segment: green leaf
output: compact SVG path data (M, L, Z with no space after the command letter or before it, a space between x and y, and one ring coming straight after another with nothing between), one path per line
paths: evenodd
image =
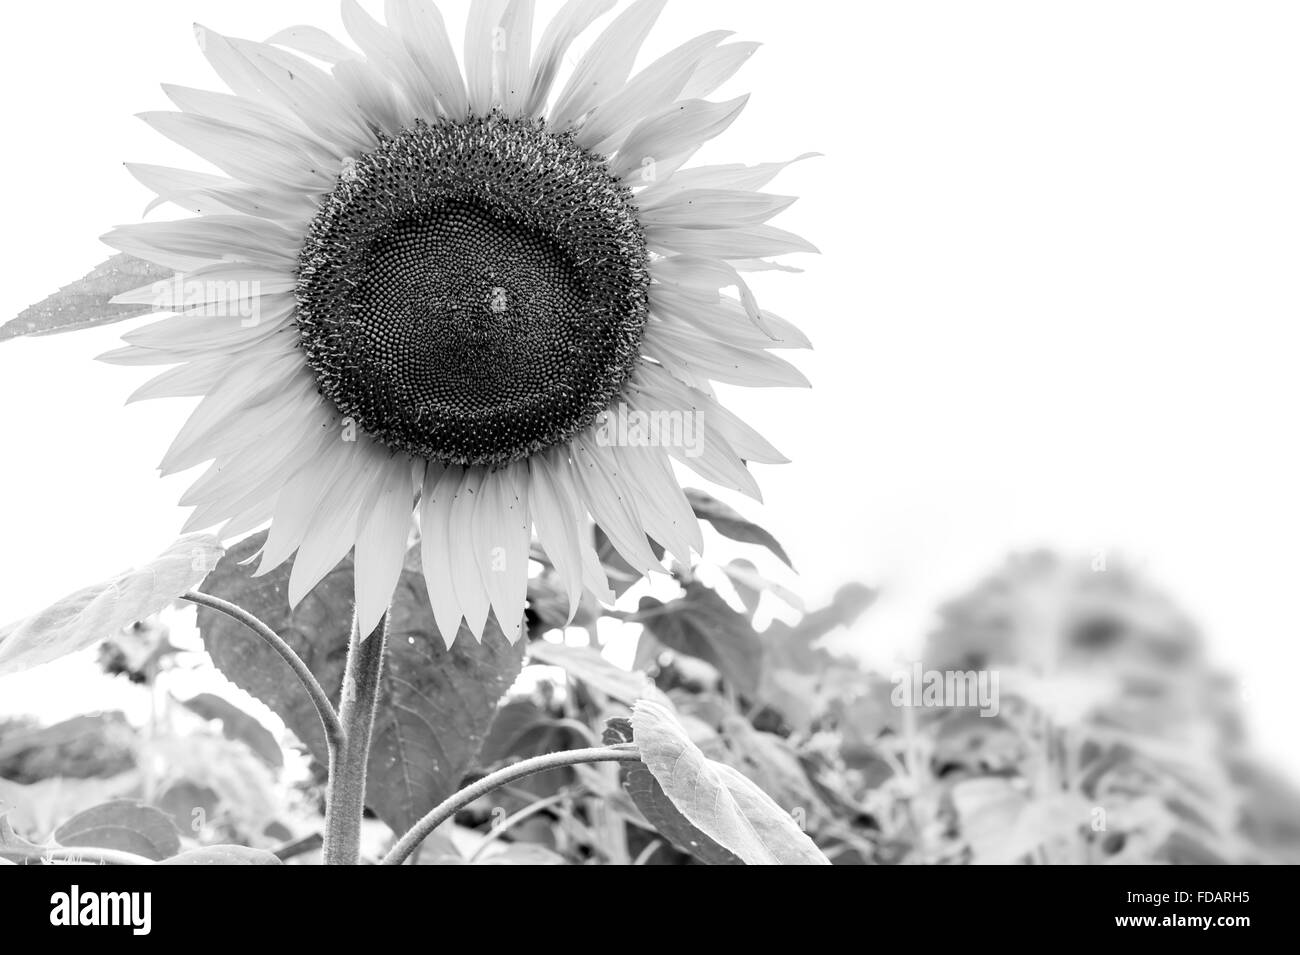
M180 700L180 704L205 720L221 720L222 731L226 738L244 743L270 766L278 768L283 766L283 753L274 735L255 718L223 698L211 693L201 693L187 700Z
M465 628L448 651L435 623L423 580L416 566L406 566L399 581L389 619L388 648L368 765L368 805L389 827L402 832L457 788L484 741L500 698L521 669L523 643L512 647L491 618L481 645ZM242 541L222 560L204 589L241 606L269 624L303 659L336 702L341 685L353 608L353 564L347 557L291 612L287 597L290 564L255 579L243 563L264 544L263 534ZM303 688L280 657L237 622L208 608L199 608L199 629L216 666L233 682L269 706L320 760L328 756L318 716Z
M163 859L180 852L179 834L169 815L158 809L130 800L115 800L86 810L69 819L54 832L54 840L64 847L91 847L124 851L155 860Z
M512 700L500 707L478 756L479 766L486 767L585 746L589 742L575 727L553 717L530 700ZM533 774L514 783L516 788L538 795L549 795L572 783L576 774L572 767L559 767L548 771Z
M708 521L721 535L740 542L757 544L766 548L793 570L793 564L782 546L770 532L745 518L733 509L699 489L687 488L685 493L697 517Z
M221 805L220 795L213 788L185 779L181 779L167 787L153 802L168 814L179 831L193 831L201 828L206 819L215 817Z
M187 591L198 585L218 562L223 550L216 538L206 534L190 534L178 540L154 561L104 582L76 591L32 617L0 629L0 675L21 671L86 648L155 613Z
M764 646L746 616L733 610L720 595L696 581L687 581L684 596L666 604L649 597L642 598L636 617L659 643L671 650L706 661L717 669L723 679L744 695L754 699L759 688L763 667Z
M216 845L189 850L162 861L160 865L283 865L282 861L271 852L237 845Z
M708 865L744 865L743 861L692 824L675 806L655 777L643 763L631 763L624 768L623 786L637 807L654 829L680 851L692 855Z
M643 700L634 705L632 720L635 738L645 764L676 809L696 828L749 865L829 865L829 860L779 805L740 772L706 757L688 737L669 709L655 702Z
M724 717L722 722L724 750L719 756L754 782L788 812L801 811L806 819L816 811L824 808L822 801L815 793L796 751L786 739L778 735L755 729L745 717L732 713Z
M479 755L479 762L484 766L587 746L587 740L572 726L551 716L529 699L511 700L499 708Z
M83 277L28 308L0 327L0 341L27 335L45 335L77 330L116 322L152 311L152 306L135 304L112 304L111 299L118 294L173 277L173 271L121 252L106 260Z

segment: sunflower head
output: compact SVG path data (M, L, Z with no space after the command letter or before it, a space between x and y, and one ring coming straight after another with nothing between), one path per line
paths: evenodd
M717 401L713 383L758 386L807 384L778 351L808 343L792 324L760 308L743 275L811 245L767 222L793 200L761 191L786 164L686 166L691 154L734 122L746 100L709 101L756 48L717 31L689 40L634 73L636 55L664 4L639 0L611 18L561 83L561 68L575 39L609 11L612 0L570 0L534 42L532 0L476 0L470 5L461 64L438 9L425 0L389 0L384 24L345 0L343 18L352 46L311 27L293 27L259 44L200 29L201 46L229 93L164 87L179 111L145 114L146 121L218 168L219 176L140 164L130 167L160 198L196 212L191 219L123 226L105 237L110 244L184 275L163 294L154 285L120 297L178 313L126 336L128 346L104 357L121 363L172 365L136 396L199 395L200 402L163 460L164 472L210 463L181 501L195 507L188 529L218 526L227 538L270 524L258 573L295 556L288 597L294 603L354 549L359 625L367 632L382 617L400 573L414 520L437 624L449 644L463 626L479 638L492 614L512 641L520 632L534 537L565 586L572 612L585 589L612 600L590 533L594 521L630 566L646 574L661 570L654 543L686 562L703 547L699 525L673 471L675 462L722 486L758 496L749 464L785 461L766 440Z
M304 350L326 398L392 450L447 464L500 466L563 443L585 429L613 401L635 365L648 310L648 252L630 188L611 175L603 159L578 145L571 133L552 134L541 121L507 117L494 113L432 124L419 120L351 163L313 221L299 258L298 319Z

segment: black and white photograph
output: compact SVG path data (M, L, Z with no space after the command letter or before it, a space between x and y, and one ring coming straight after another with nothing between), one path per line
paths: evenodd
M121 938L197 931L155 866L1001 866L1006 873L945 881L981 892L1022 885L1017 911L1101 930L1237 932L1266 924L1254 874L1300 862L1300 453L1300 6L1280 0L748 0L71 0L7 6L4 284L0 293L0 406L6 408L0 550L0 864L26 892L10 920L56 934L73 927ZM1047 895L1062 880L1020 876L1026 866L1091 867L1081 902ZM877 870L864 885L886 907L934 890ZM272 875L265 892L304 891Z

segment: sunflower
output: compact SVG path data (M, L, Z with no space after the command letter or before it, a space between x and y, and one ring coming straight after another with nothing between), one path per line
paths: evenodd
M201 396L160 465L164 475L211 462L180 502L195 508L186 529L216 528L227 539L270 524L256 573L266 573L294 555L288 598L294 605L353 548L358 626L366 635L383 619L418 520L424 573L438 627L449 645L463 625L479 640L491 612L512 642L520 635L533 533L564 585L572 617L584 589L613 599L592 539L590 518L637 572L663 572L652 541L683 562L703 547L699 525L675 476L673 459L721 486L759 497L748 463L785 462L772 445L718 402L711 384L804 386L807 380L774 350L808 346L792 324L758 307L742 275L785 253L815 250L802 239L767 222L794 200L760 191L787 163L683 167L697 149L733 123L747 100L708 101L756 48L715 31L688 41L632 75L632 64L664 1L639 0L611 20L559 84L560 67L575 39L613 6L612 0L569 0L533 46L533 3L475 0L469 11L461 72L440 12L426 0L389 0L383 24L347 0L342 19L356 50L314 27L293 27L259 44L196 28L201 50L231 93L163 86L178 111L143 113L145 122L219 169L220 175L128 163L129 170L159 197L197 214L185 219L122 226L104 236L109 245L177 272L175 278L118 297L176 313L128 334L107 362L172 366L131 397Z

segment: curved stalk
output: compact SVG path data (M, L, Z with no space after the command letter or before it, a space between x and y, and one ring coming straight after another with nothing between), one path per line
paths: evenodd
M586 763L617 761L634 762L641 760L638 749L629 743L616 746L587 748L543 755L520 761L486 776L450 796L427 814L402 836L380 863L384 865L402 865L421 842L440 825L466 806L485 795L520 778L550 769Z
M217 597L197 591L190 591L180 596L185 600L222 613L241 623L265 642L287 663L304 686L319 715L331 756L342 743L343 738L342 725L338 715L324 690L301 657L269 626L241 607Z

